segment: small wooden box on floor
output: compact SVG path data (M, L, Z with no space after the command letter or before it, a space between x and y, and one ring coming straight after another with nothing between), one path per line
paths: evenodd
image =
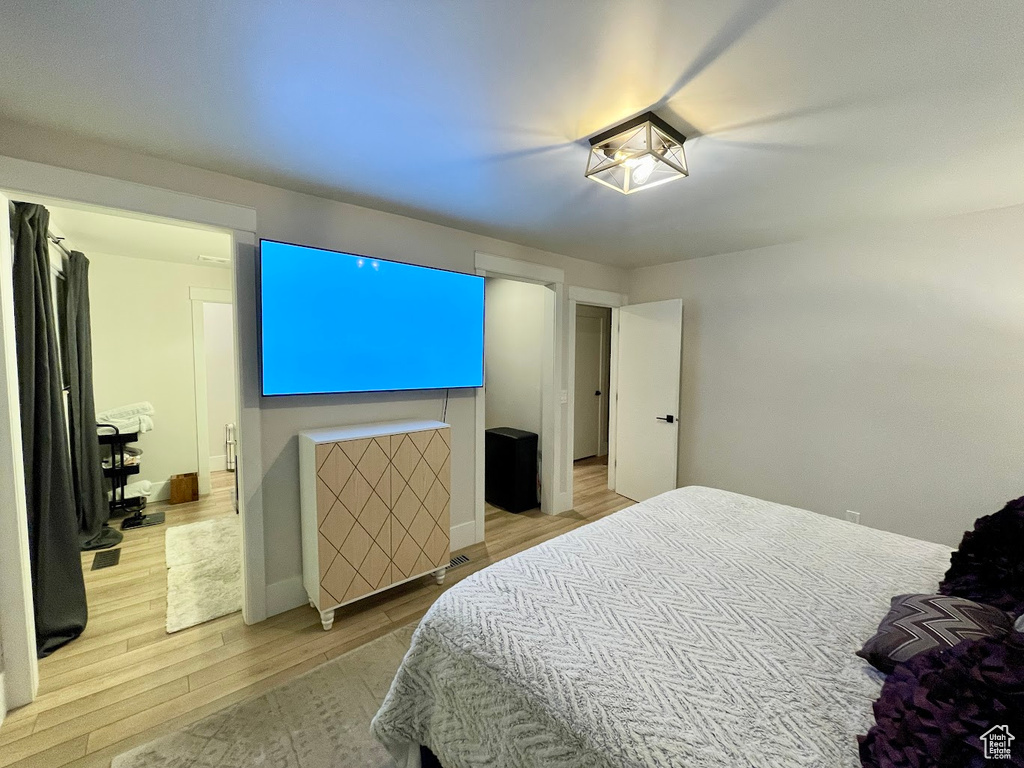
M170 492L169 503L174 504L187 503L199 500L198 473L187 473L185 474L178 474L170 476Z
M299 437L303 580L312 607L320 612L324 630L331 628L338 607L432 572L440 585L450 560L450 425L433 421L402 421L303 431Z

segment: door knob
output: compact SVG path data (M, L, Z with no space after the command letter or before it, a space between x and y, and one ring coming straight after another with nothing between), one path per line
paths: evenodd
M599 396L602 394L600 390L596 390L598 391L595 391L595 396Z
M668 415L664 417L656 417L657 419L671 424L675 422L675 417L672 415Z

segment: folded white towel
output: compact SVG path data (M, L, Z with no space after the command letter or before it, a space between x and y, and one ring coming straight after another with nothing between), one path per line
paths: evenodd
M137 416L146 415L153 415L155 411L151 403L147 402L139 402L113 408L97 413L97 422L112 422L118 419L126 419Z

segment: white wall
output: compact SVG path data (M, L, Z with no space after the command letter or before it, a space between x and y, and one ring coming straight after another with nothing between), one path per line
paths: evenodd
M3 647L3 629L2 622L0 622L0 725L1 727L8 711L6 696L6 682L4 670Z
M143 155L60 132L0 119L0 145L4 155L141 183L255 208L258 216L258 236L468 272L474 272L476 250L565 270L565 284L623 293L627 280L625 271L402 216L252 182ZM262 452L268 605L271 612L302 604L297 432L310 428L405 418L440 418L443 393L386 393L262 399ZM452 391L447 418L453 429L453 462L452 526L472 530L476 471L474 391ZM237 306L248 305L255 299L239 296ZM558 388L567 388L564 374ZM563 342L560 354L567 359Z
M236 422L236 396L233 309L231 304L207 302L203 304L204 326L204 340L206 365L209 453L211 471L224 470L226 457L225 436L225 425Z
M545 308L546 303L553 300L553 293L544 286L511 280L488 278L485 285L485 342L486 428L511 427L541 434L542 403L541 398Z
M93 350L94 389L97 412L134 402L149 401L154 405L154 430L141 435L138 445L143 451L141 473L132 479L145 479L159 485L151 499L165 498L170 490L165 486L171 474L198 471L198 459L190 287L230 289L231 272L227 269L87 252L90 263L89 280Z
M719 487L840 516L848 509L860 512L864 524L953 545L977 516L997 510L1009 499L1024 495L1024 440L1024 206L941 220L913 228L859 233L653 267L633 272L629 294L633 303L681 296L684 300L684 327L679 482Z

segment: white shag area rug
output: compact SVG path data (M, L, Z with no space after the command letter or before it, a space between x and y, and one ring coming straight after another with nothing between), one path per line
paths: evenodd
M376 639L262 695L233 706L178 731L116 757L111 768L247 768L260 766L290 768L394 768L395 764L382 745L370 734L370 721L379 708L408 649L416 622Z
M225 517L168 528L165 535L165 547L167 570L167 606L166 631L172 633L242 609L242 589L240 523L236 514Z

